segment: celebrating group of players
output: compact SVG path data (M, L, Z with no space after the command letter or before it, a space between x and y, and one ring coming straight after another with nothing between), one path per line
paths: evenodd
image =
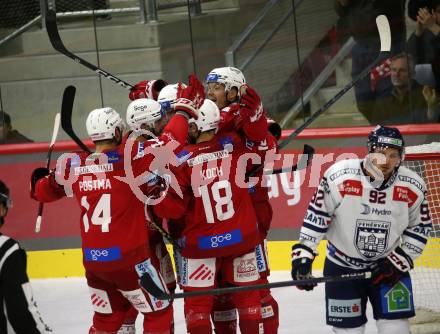
M81 207L81 229L84 267L94 309L93 324L88 333L135 333L134 323L138 312L144 315L144 333L157 334L174 333L172 302L160 300L139 286L138 281L147 275L164 291L174 291L176 285L175 274L163 238L163 234L173 242L178 285L185 291L209 290L215 287L242 286L266 283L269 273L266 239L272 217L272 211L261 167L270 155L276 153L281 128L267 119L259 96L246 82L240 70L230 67L212 69L204 86L192 75L187 83L168 84L162 80L142 81L130 92L126 118L130 128L127 133L121 116L111 107L91 110L86 122L87 132L96 146L93 155L86 152L68 153L59 158L55 172L41 167L32 172L31 196L38 201L47 202L74 195ZM369 137L369 156L363 160L353 159L337 163L327 171L306 213L299 243L292 248L293 279L309 278L318 243L326 234L328 241L328 254L324 273L329 276L372 269L373 278L365 283L354 282L326 284L327 322L339 333L364 333L366 301L372 302L380 333L410 333L405 319L414 314L412 300L388 311L382 306L385 296L400 282L411 291L408 271L426 243L431 225L425 197L426 186L419 176L400 165L404 157L404 143L400 132L393 128L377 127ZM190 334L212 333L212 323L217 334L237 333L237 323L242 334L278 333L278 304L267 289L232 293L215 297L211 295L185 298L184 306L187 329ZM314 285L300 286L310 291ZM168 232L162 228L166 221Z
M137 84L128 97L133 101L128 105L126 119L131 131L124 133L124 122L118 113L111 108L96 109L89 113L86 123L87 131L96 147L93 154L82 152L67 154L58 159L56 173L43 168L36 169L32 175L31 188L33 198L43 202L54 201L72 192L81 206L81 230L84 265L95 313L90 333L134 333L134 321L138 311L144 314L144 333L173 333L173 311L171 302L158 300L139 287L138 281L147 271L163 289L173 290L175 286L174 273L161 235L155 226L167 220L169 232L174 240L178 282L185 291L267 282L269 272L265 241L272 215L266 188L259 181L248 187L246 172L254 166L241 158L246 152L262 158L256 163L262 164L267 151L276 151L276 139L268 131L269 126L259 96L251 87L247 86L243 74L237 68L225 67L212 70L206 80L207 96L205 100L205 88L194 76L190 76L188 86L182 83L167 85L163 80L145 81ZM276 333L278 325L278 306L268 290L236 293L217 297L209 296L185 299L185 318L189 333L211 333L211 318L218 333L236 333L237 312L241 333ZM126 182L129 173L133 176L133 182ZM262 168L253 173L261 176ZM238 177L246 186L239 186ZM127 160L131 164L128 172L126 166Z

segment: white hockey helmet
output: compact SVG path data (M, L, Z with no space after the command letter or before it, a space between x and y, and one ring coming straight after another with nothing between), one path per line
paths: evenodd
M177 94L179 83L174 83L176 84L170 84L164 87L160 92L158 96L157 102L159 102L162 107L162 112L165 112L172 108L174 103L177 98ZM184 83L181 83L183 89L187 87Z
M154 123L158 120L162 118L163 114L161 110L161 105L157 101L150 99L145 98L141 98L133 101L128 105L126 115L126 119L127 123L131 130L140 130L142 124L146 124L150 126L154 126Z
M119 113L112 108L106 107L92 110L89 114L86 121L86 126L87 132L92 141L96 141L112 139L115 137L116 128L119 128L122 133L125 129L125 125Z
M199 131L203 132L215 129L217 130L220 119L220 111L215 102L208 99L205 99L203 104L200 108L198 114L198 120L191 119L190 122L196 124Z
M210 71L206 78L206 83L216 82L221 83L225 85L225 90L228 91L235 86L239 92L241 85L247 84L245 78L242 72L238 68L232 67L222 67L220 68L216 68Z

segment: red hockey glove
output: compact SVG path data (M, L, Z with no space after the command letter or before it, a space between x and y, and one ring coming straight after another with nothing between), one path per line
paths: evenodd
M177 94L177 98L173 108L177 111L185 113L189 118L198 119L198 110L202 105L205 99L205 95L204 88L202 84L195 75L189 75L189 85L185 88L179 83Z
M240 88L241 92L240 105L241 106L240 111L240 117L244 123L252 123L257 121L263 114L263 107L260 98L254 89L246 85L244 85Z
M313 278L312 273L312 264L316 254L314 253L312 249L299 243L292 246L292 266L291 275L293 280L297 280ZM297 288L301 290L311 291L318 284L311 284L307 285L297 285Z
M378 284L383 283L391 285L394 285L401 279L404 274L414 267L412 259L399 247L398 247L390 253L387 257L379 259L376 263L372 270L372 280L373 284Z
M49 175L50 175L50 171L48 168L42 167L41 167L34 169L34 170L31 175L30 185L31 197L31 198L35 199L35 186L38 181L39 180Z
M156 100L162 88L166 86L168 83L161 79L156 80L148 80L142 81L136 84L131 90L129 94L129 99L132 101L141 98L146 98Z

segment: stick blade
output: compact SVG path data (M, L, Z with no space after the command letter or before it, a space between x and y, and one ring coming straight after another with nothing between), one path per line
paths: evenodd
M70 85L65 88L63 95L62 103L61 116L61 125L64 131L69 134L69 133L72 128L71 119L73 107L74 100L76 92L76 88L74 86Z
M60 113L57 113L55 117L54 124L53 132L50 144L50 146L51 148L54 144L56 140L59 130L60 125L61 117Z
M54 10L48 9L45 16L45 23L47 34L48 32L49 39L54 49L60 52L64 53L66 49L63 43L59 34L58 29L56 18L56 13Z
M71 85L66 87L64 91L62 104L61 115L61 126L66 133L75 141L80 148L86 152L91 152L89 148L77 137L73 129L71 118L72 119L73 106L76 90L74 86Z
M389 22L386 16L384 15L380 15L376 17L376 22L379 34L381 46L381 52L389 52L391 49L391 34Z
M170 299L170 295L165 292L156 284L154 280L148 272L145 272L141 277L139 281L139 285L142 286L140 287L156 298L160 300L168 300Z
M315 152L314 148L312 146L305 144L303 148L303 152L299 161L298 162L296 171L297 170L302 170L308 167L312 160Z

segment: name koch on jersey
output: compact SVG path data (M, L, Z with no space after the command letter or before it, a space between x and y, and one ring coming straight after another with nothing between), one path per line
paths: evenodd
M327 170L309 205L300 234L300 241L315 249L325 234L329 242L328 255L329 259L341 265L356 268L364 268L379 258L387 256L390 251L400 244L400 236L402 236L402 242L401 246L411 257L415 258L420 255L427 241L431 227L429 211L425 196L426 188L423 180L415 173L404 167L399 168L397 175L387 188L379 190L373 187L368 176L362 170L362 160L355 159L337 162Z

